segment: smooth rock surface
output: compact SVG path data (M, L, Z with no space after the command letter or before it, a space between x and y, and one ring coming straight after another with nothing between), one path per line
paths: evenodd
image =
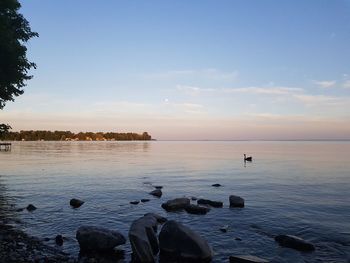
M232 195L231 194L229 198L230 206L231 207L239 207L243 208L245 204L244 199L238 196Z
M198 205L191 204L185 207L185 211L188 213L195 214L205 214L211 210L207 207L200 206Z
M161 205L163 209L164 209L167 211L175 211L185 209L185 207L189 205L190 203L190 199L186 198L174 198L176 199L169 200Z
M238 255L234 256L230 256L229 261L230 259L230 263L266 263L270 262L266 260L255 256L249 255Z
M165 223L160 232L159 237L159 244L162 258L175 258L179 260L176 262L210 262L213 256L212 250L207 241L198 234L186 226L182 225L182 224L172 220Z
M78 208L85 203L84 202L84 201L77 199L74 198L70 200L70 206L72 206L74 208Z
M275 240L282 246L291 248L302 251L311 251L315 250L315 248L313 244L299 237L291 235L279 235L275 237Z
M159 248L157 236L156 234L157 230L157 219L151 214L146 214L146 215L134 221L131 226L129 232L129 238L133 254L132 256L134 261L137 262L148 263L155 262L154 256L159 252Z
M126 240L124 236L120 233L116 231L94 226L82 226L77 230L76 237L82 251L86 250L97 251L106 251L111 250L115 247L119 245L125 244Z
M162 196L162 191L160 189L156 189L152 191L148 194L161 198L160 197Z
M206 199L198 199L197 202L197 204L205 205L209 205L213 207L218 208L223 207L223 202L219 201L214 201Z

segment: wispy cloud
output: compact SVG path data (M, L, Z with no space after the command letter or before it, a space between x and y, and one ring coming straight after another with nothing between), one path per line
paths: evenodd
M347 89L350 89L350 80L348 80L344 82L343 87Z
M314 80L313 83L322 88L330 88L335 86L336 85L336 81L334 80L330 80L318 81Z
M246 93L257 94L276 95L291 95L300 93L304 91L302 88L284 87L243 87L241 88L234 88L222 89L223 92L228 93Z

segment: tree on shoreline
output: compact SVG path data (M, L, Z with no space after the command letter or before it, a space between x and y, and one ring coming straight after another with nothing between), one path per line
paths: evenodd
M35 63L28 61L26 54L27 50L25 43L34 37L38 37L38 33L32 32L28 21L18 11L21 6L17 0L1 0L0 3L0 111L5 107L7 101L14 101L15 97L24 93L23 88L26 84L25 82L33 77L27 73L32 68L36 68ZM0 136L11 128L8 124L0 124Z

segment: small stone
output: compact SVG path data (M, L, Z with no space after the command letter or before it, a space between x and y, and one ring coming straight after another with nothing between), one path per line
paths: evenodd
M152 191L148 194L155 196L159 198L162 196L162 191L159 189L157 189Z
M193 201L195 201L199 198L195 197L191 197L192 202Z
M27 211L31 212L37 209L33 204L30 204L26 207Z
M155 189L162 189L164 187L159 185L158 186L154 186Z
M244 199L238 196L232 195L231 194L229 198L230 206L231 207L238 207L243 208L245 204L244 203Z
M139 201L132 201L129 203L135 205L139 204Z
M226 233L228 230L229 226L227 225L223 226L220 228L220 231Z
M148 202L151 200L149 199L141 199L142 204L143 203Z
M62 246L63 244L63 239L62 235L58 235L55 237L55 241L58 246Z
M190 206L190 199L186 198L174 198L176 199L169 200L161 205L163 209L164 209L167 211L175 211L185 209L189 204Z
M222 185L217 183L216 184L212 184L213 187L220 187Z
M236 237L235 240L240 241L242 241L242 239L238 237Z
M78 208L85 203L84 202L84 201L77 199L74 198L70 200L70 206L72 206L74 208Z

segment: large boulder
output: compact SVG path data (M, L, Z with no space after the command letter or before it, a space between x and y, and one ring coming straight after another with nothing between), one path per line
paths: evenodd
M275 240L282 246L291 248L302 251L311 251L315 250L315 248L313 244L299 237L291 235L279 235L275 237Z
M131 245L133 253L133 259L135 262L150 263L155 262L154 256L159 252L159 248L157 236L156 231L157 233L157 218L151 214L146 214L146 215L134 221L131 226L129 232L129 238Z
M231 207L244 207L244 199L238 196L232 195L231 194L229 198L230 206Z
M175 259L179 262L210 262L212 258L213 254L212 250L205 239L195 232L189 228L175 221L171 220L165 223L159 235L159 244L162 258L166 258Z
M249 255L238 255L234 256L230 256L229 261L230 259L230 263L266 263L270 262L266 260L255 256Z
M185 211L191 214L205 214L210 211L210 208L197 205L191 204L185 207Z
M219 201L214 201L206 199L201 199L197 200L197 203L203 205L210 205L210 206L218 208L223 207L223 202Z
M116 231L106 229L101 227L91 226L82 226L77 230L76 237L79 243L81 251L93 251L102 252L111 250L115 247L119 245L125 244L126 240L124 236L120 233Z
M169 200L161 205L163 209L164 209L167 211L175 211L185 209L190 203L190 199L188 198L174 198L176 199Z
M84 201L77 199L74 198L70 200L70 206L72 206L74 208L79 208L83 203L84 205Z

